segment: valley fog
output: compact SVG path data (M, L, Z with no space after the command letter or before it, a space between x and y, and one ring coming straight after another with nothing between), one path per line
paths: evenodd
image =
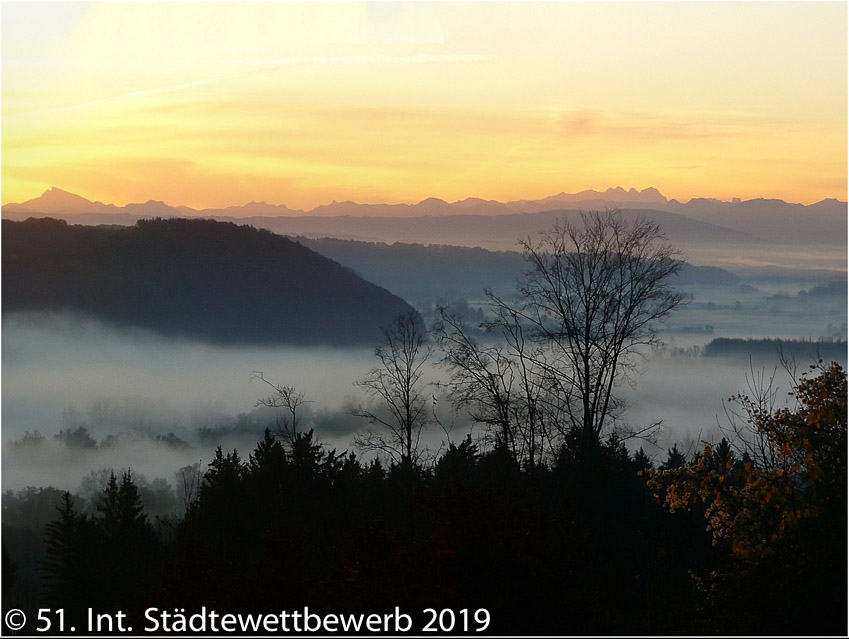
M351 450L352 435L367 424L350 415L349 406L366 400L362 390L353 384L375 365L372 348L227 347L161 337L148 331L120 329L78 316L18 314L4 318L2 328L2 362L3 490L18 490L29 485L75 490L91 470L131 468L149 480L160 477L172 482L179 468L199 462L204 470L219 443L226 450L236 447L245 459L267 426L273 429L283 410L257 406L257 399L267 397L272 389L251 374L261 370L267 380L304 391L306 400L299 415L301 429L314 428L321 442L340 451ZM662 420L657 445L639 441L630 443L661 461L674 442L691 449L701 441L722 437L716 420L725 425L724 406L731 395L746 389L747 359L708 358L677 354L669 349L651 354L643 364L644 373L621 388L627 407L622 422L638 429ZM444 399L438 403L438 415L456 443L471 428L464 414L453 415ZM663 335L669 345L705 344L711 335ZM83 425L94 441L66 443L53 437L61 431L71 433ZM429 429L426 445L434 453L447 435L436 424ZM771 373L778 363L776 358L754 363ZM775 380L786 389L788 377L779 370ZM446 378L443 370L435 367L428 379ZM34 442L36 431L44 438ZM478 427L472 435L483 435Z
M332 446L346 441L358 422L344 410L358 390L352 384L371 367L371 348L226 347L175 339L165 339L149 331L118 329L100 322L69 315L26 315L4 317L2 328L2 367L3 490L32 485L74 489L83 475L101 467L129 468L148 477L172 478L178 467L200 461L205 468L218 444L239 449L246 457L266 427L274 428L279 411L257 406L257 400L268 396L273 390L253 375L261 371L268 381L297 387L310 403L302 407L303 421L320 433L322 442ZM54 440L55 433L84 426L100 444L113 435L116 445L94 449L69 448ZM37 431L45 437L40 446L10 446L10 442ZM183 442L164 442L156 438L169 434Z

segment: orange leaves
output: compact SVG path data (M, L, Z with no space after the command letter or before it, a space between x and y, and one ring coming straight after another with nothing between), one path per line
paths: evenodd
M834 491L842 491L845 500L847 429L846 375L841 367L834 363L812 379L803 378L794 390L798 403L795 408L783 408L771 413L765 412L744 396L738 396L755 431L767 445L769 454L764 456L751 442L737 441L734 447L748 451L744 461L735 459L733 454L722 455L719 449L706 444L702 454L680 468L652 473L648 484L665 490L665 504L673 511L684 504L701 500L705 505L705 516L714 547L723 548L722 540L727 540L726 550L745 563L755 561L774 553L781 547L795 548L794 539L801 522L823 516L826 507L836 499Z

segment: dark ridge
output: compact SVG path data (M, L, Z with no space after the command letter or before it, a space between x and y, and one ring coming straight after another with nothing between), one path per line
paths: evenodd
M367 279L398 293L411 301L443 296L482 296L485 287L501 291L512 290L519 275L527 266L520 252L512 251L490 251L480 248L440 245L370 242L330 238L312 239L298 236L297 240L319 253L350 268Z
M317 252L350 268L370 281L394 291L412 301L441 296L481 296L485 287L503 292L513 290L517 279L529 266L519 251L490 251L482 248L432 244L367 242L327 237L316 239L299 236L295 239ZM695 266L682 261L681 269L672 282L676 287L694 284L727 285L739 285L739 278L727 270L710 266Z
M411 308L404 300L354 274L350 270L296 242L264 230L207 220L169 219L142 220L127 228L102 228L73 225L52 218L30 219L22 222L2 221L2 313L21 311L75 311L126 326L138 326L166 334L226 343L282 343L304 345L373 344L380 340L380 328Z

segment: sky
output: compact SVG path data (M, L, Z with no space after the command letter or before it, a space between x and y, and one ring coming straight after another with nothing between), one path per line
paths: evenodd
M23 202L55 186L94 200L122 205L152 199L199 208L232 206L256 200L306 209L332 201L413 203L430 196L452 201L469 197L500 200L531 199L587 189L656 187L669 198L715 197L720 199L770 197L808 204L829 197L847 200L847 3L498 2L448 3L109 2L95 3L2 2L2 203Z

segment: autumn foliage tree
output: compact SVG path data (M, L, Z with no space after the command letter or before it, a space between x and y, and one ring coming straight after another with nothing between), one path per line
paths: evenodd
M730 627L758 632L768 632L773 623L776 631L787 632L797 622L799 632L846 633L846 584L847 374L837 363L818 367L818 375L800 379L793 390L794 405L769 411L762 402L742 394L734 398L742 407L747 423L734 431L741 437L730 445L724 440L718 449L709 445L690 463L654 473L649 481L672 512L702 507L716 553L716 570L699 577L709 605L726 610Z

